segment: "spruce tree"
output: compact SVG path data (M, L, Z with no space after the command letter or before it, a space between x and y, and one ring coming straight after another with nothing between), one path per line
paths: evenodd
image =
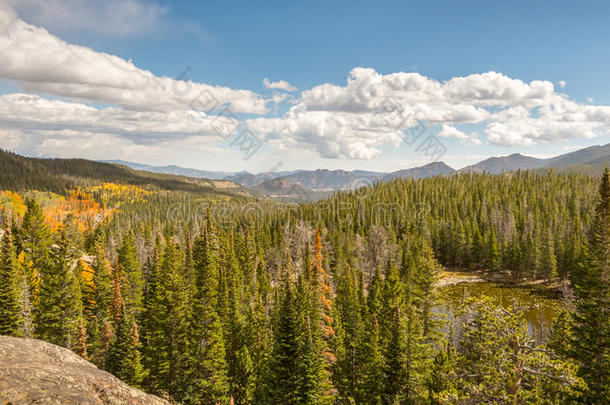
M51 265L42 275L40 283L39 306L36 316L36 336L49 342L71 348L76 344L78 334L78 324L82 314L82 305L79 282L71 267L74 260L72 248L62 232L51 254Z
M165 358L166 354L163 344L164 340L164 332L162 328L165 316L163 285L161 282L162 273L161 268L163 260L163 246L160 238L157 238L154 250L153 255L148 264L148 275L144 298L144 311L142 317L143 362L145 367L149 372L148 376L145 380L145 386L154 391L158 392L163 389L160 381L160 374L164 368L164 364L161 360Z
M87 345L88 336L87 331L84 320L80 318L78 325L78 336L77 341L74 347L74 351L79 355L87 361L89 357L87 348L88 344Z
M277 312L273 336L274 340L273 347L268 366L269 374L266 384L268 388L268 403L299 404L296 394L298 389L300 376L297 368L299 363L297 319L298 316L295 303L295 296L293 288L288 281L284 281L277 307Z
M463 336L460 342L460 355L456 367L458 394L461 401L468 403L545 403L564 403L583 387L583 382L576 374L576 366L559 358L545 347L536 346L528 333L528 325L523 315L523 309L516 307L510 310L495 306L489 298L478 301L470 301L463 309L471 316L464 328Z
M428 399L432 404L453 403L458 402L457 379L455 368L457 360L457 353L452 341L453 333L449 333L444 343L444 345L437 353L432 363L426 384L428 388Z
M381 339L384 359L384 381L383 400L387 403L393 403L402 401L406 382L406 372L405 341L404 316L405 307L403 287L400 281L397 267L393 264L389 266L384 283L382 297L382 310L380 320Z
M360 343L362 352L360 360L362 367L362 380L357 386L355 395L357 403L368 404L382 404L383 401L385 381L384 376L384 361L380 339L379 326L376 315L372 315L367 323L367 328L364 337Z
M590 240L585 262L576 276L576 289L578 297L574 319L574 338L573 346L576 358L581 363L580 374L585 380L589 388L586 398L592 403L610 403L610 251L610 173L606 167L601 183L599 191L600 196L590 234Z
M294 366L297 373L297 390L295 394L298 403L314 403L318 404L329 403L330 399L328 392L330 387L328 364L327 331L323 316L323 310L320 304L320 297L315 294L320 291L314 284L313 288L306 276L301 275L298 280L294 303L296 315L295 333L297 334L297 361Z
M336 296L336 302L339 314L343 339L343 345L337 357L337 366L334 368L333 379L335 386L339 389L340 395L344 400L354 399L356 396L356 391L362 380L361 346L364 335L364 327L362 319L362 310L360 304L358 280L352 267L345 263L343 271L339 279Z
M114 269L113 292L113 297L111 309L113 320L114 320L115 328L118 328L119 321L124 312L124 304L122 296L121 287L121 276L119 272L119 267L118 262Z
M124 295L125 304L129 312L137 316L143 311L143 302L144 280L140 263L138 257L138 253L134 238L131 233L127 233L123 240L120 248L118 252L118 265L120 273L122 276L121 285Z
M311 273L311 280L312 308L311 319L320 325L312 324L310 330L311 336L306 338L312 346L311 349L315 352L315 345L320 344L323 355L324 362L320 371L321 381L321 389L327 393L332 389L331 375L331 371L335 364L336 360L335 352L338 344L337 337L335 330L335 321L332 284L332 279L329 273L325 270L323 256L321 235L317 227L314 239L314 252ZM321 333L320 341L318 342L318 329ZM318 378L317 373L313 378ZM317 356L314 352L311 356ZM315 363L312 367L318 367ZM309 329L309 324L305 326Z
M4 233L0 240L0 335L22 336L23 320L21 302L20 279L17 266L18 266L15 254L15 250L10 229L7 229Z
M141 357L139 349L140 344L137 326L132 315L122 312L120 318L115 335L110 345L105 362L105 369L128 384L135 387L139 387L144 377L144 371L141 362Z
M189 297L182 271L184 262L184 257L179 245L174 242L173 238L167 238L158 278L159 282L156 289L155 318L154 322L156 329L152 337L152 348L156 350L147 356L152 362L151 369L156 371L154 384L156 390L162 390L179 399L184 395L186 378L186 374L190 371L187 365L186 356L188 352L187 338L189 310L188 312Z
M227 371L225 341L222 322L217 312L218 306L218 295L220 256L219 246L215 228L212 223L211 216L208 212L206 227L203 235L195 240L193 251L193 261L195 276L195 294L190 314L188 337L188 391L187 396L188 400L197 403L227 403L229 396L229 383Z
M24 267L31 299L34 307L38 307L38 294L40 290L40 281L44 272L52 266L50 254L51 252L52 236L41 209L34 199L27 200L27 210L24 216L20 239L20 251L24 253Z
M545 236L544 243L544 249L542 263L543 270L545 277L550 280L558 276L557 263L557 259L555 253L554 240L552 230L551 228L548 228Z
M112 297L112 272L110 264L107 260L105 250L102 241L98 240L94 246L95 259L92 264L93 276L93 291L89 292L92 306L91 313L85 312L87 324L87 329L91 346L91 351L92 361L99 366L103 366L110 341L112 331L110 325Z

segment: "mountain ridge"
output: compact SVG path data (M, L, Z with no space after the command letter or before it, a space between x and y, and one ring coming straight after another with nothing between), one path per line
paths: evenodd
M247 189L240 185L226 180L220 180L197 178L136 170L120 164L112 164L82 159L46 159L26 157L0 149L0 189L18 190L23 189L37 189L41 191L49 191L62 192L83 183L92 182L97 183L112 182L129 185L149 185L166 190L184 191L223 194L230 196L246 196L250 195Z
M58 176L67 181L84 172L86 177L112 179L121 179L127 182L152 183L162 188L189 191L198 190L235 192L243 195L248 194L248 189L254 191L254 195L261 195L287 197L308 195L310 199L322 198L333 192L353 190L379 182L385 182L400 178L418 179L457 173L488 173L495 174L519 170L543 170L554 169L595 172L602 170L606 165L610 164L610 144L592 146L545 159L515 153L504 156L493 156L472 165L456 170L442 162L432 162L422 166L398 170L391 173L361 170L326 169L260 172L261 173L214 171L185 168L175 165L155 166L118 160L109 160L98 162L81 159L43 159L29 158L1 151L0 156L4 158L5 171L15 170L37 180L41 177L52 183L56 181ZM20 164L15 164L15 160L20 160Z
M342 190L349 189L355 181L361 182L387 181L397 178L424 178L436 175L448 175L453 173L476 172L487 172L493 174L497 174L508 171L564 167L577 165L592 166L610 162L610 144L592 146L550 158L538 158L517 152L504 156L493 156L471 165L456 170L442 162L432 162L422 166L407 168L391 172L382 172L362 170L326 169L281 171L277 171L253 173L245 171L234 172L202 170L182 167L174 165L162 166L155 166L118 160L107 160L102 162L119 164L133 168L158 173L166 173L198 178L204 178L233 181L246 187L254 187L268 180L279 178L285 178L306 188L310 187L314 191ZM328 177L335 174L335 180Z

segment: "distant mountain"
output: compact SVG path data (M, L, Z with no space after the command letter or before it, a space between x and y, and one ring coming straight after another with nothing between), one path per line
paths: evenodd
M364 178L373 180L377 180L382 178L388 174L385 172L363 171L365 170L355 170L351 172L357 177L362 179Z
M269 197L289 202L299 202L314 201L325 197L331 194L331 192L324 192L314 191L310 189L306 189L300 185L286 178L278 178L274 179L266 180L252 188L253 191L263 194Z
M357 185L363 180L357 176L352 172L341 170L334 170L320 169L313 171L302 171L286 176L281 177L282 180L286 180L292 184L297 184L305 189L317 192L324 192L340 190L347 190Z
M292 199L296 195L307 195L307 199L315 199L321 196L326 196L335 191L348 190L370 185L380 181L385 182L398 178L420 179L442 175L450 175L457 171L442 162L435 162L419 167L404 169L389 173L360 170L349 171L320 169L315 170L276 171L258 173L240 172L210 171L171 166L154 166L117 160L105 161L105 162L129 167L133 169L157 173L165 173L192 178L226 180L236 183L268 196L281 196L286 199ZM558 168L592 172L597 172L610 162L610 144L603 146L594 146L548 159L541 159L516 153L506 156L489 158L475 164L462 168L458 172L485 172L493 174L518 170Z
M227 180L230 180L247 187L253 187L265 181L293 174L300 172L301 171L275 171L273 172L266 172L254 174L247 172L242 172L230 175L224 178Z
M443 162L435 162L419 167L401 170L385 175L381 180L385 182L398 178L407 178L416 179L432 177L443 175L450 175L455 172L455 170Z
M26 157L0 150L0 189L19 190L30 190L51 191L61 193L78 185L105 182L143 186L148 185L167 190L187 191L228 195L235 195L250 196L249 191L239 184L224 180L215 180L190 177L136 170L123 165L99 162L82 159L41 159Z
M174 165L162 166L155 166L119 160L103 160L99 162L114 164L118 164L126 166L136 170L141 170L150 172L159 173L178 175L195 178L202 178L220 180L232 175L237 174L232 172L212 171L208 171L182 167Z
M485 172L493 174L497 174L510 171L534 169L542 167L547 163L547 159L541 159L527 156L517 153L515 153L508 156L500 157L492 157L470 166L462 168L459 172Z
M263 182L264 180L260 178L256 175L249 173L242 173L233 175L226 177L227 180L233 181L246 187L253 187Z
M549 159L546 163L544 167L553 168L571 168L578 169L579 167L583 169L603 169L606 165L610 165L610 144L600 146L594 146L568 153Z

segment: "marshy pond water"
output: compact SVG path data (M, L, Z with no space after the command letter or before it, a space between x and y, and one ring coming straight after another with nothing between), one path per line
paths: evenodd
M446 318L446 331L453 323L455 332L454 339L458 341L462 333L462 325L465 320L465 315L457 315L462 304L469 298L489 297L496 303L510 310L515 305L528 308L524 314L528 324L530 335L539 343L546 342L554 319L564 307L563 301L555 294L550 293L542 288L515 285L504 283L497 283L485 281L477 282L461 282L443 285L438 288L441 304L435 309Z

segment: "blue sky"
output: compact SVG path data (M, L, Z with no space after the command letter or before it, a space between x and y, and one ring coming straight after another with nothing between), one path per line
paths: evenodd
M232 91L219 91L241 124L262 140L262 147L247 160L230 139L222 141L201 126L176 129L182 122L149 132L132 112L150 112L149 122L166 122L161 114L173 114L169 119L180 120L178 110L188 110L184 105L150 105L140 100L154 96L128 87L123 95L115 95L116 83L128 83L134 76L117 77L113 66L71 48L66 52L80 59L69 79L39 72L51 72L61 61L39 57L40 71L33 72L20 59L0 73L0 94L11 95L0 114L0 146L31 155L120 159L156 164L171 164L216 170L249 170L335 168L394 171L427 163L429 159L375 122L375 111L384 100L396 100L414 121L441 114L442 118L425 120L426 136L437 136L447 150L439 158L458 168L490 156L517 152L546 157L589 145L608 143L610 92L610 23L610 3L600 1L578 2L405 1L259 2L109 0L101 5L81 0L51 0L46 3L30 0L1 0L22 23L49 31L45 34L66 43L58 47L83 46L98 54L114 55L159 78L174 78L188 66L188 74L179 78ZM8 118L12 109L27 103L40 112L49 100L58 102L53 109L97 108L86 121L59 119L42 124L31 117ZM434 89L415 94L405 87L397 88L393 80L407 83L415 72L430 88L458 78L470 78L457 89L449 86L440 97ZM362 101L349 88L348 79L358 82L372 78L378 96ZM46 41L32 36L19 36L5 32L13 46L34 51ZM263 79L275 82L282 80L297 88L296 92L265 88ZM80 86L101 86L93 95L64 85L72 79ZM132 120L128 129L99 123ZM536 87L531 81L542 81L554 87ZM494 71L500 76L472 77ZM286 98L277 104L269 100L274 96ZM463 106L459 113L448 107L452 104ZM33 95L39 98L15 98L16 94ZM212 121L218 111L205 111ZM532 103L535 92L546 92ZM477 86L475 101L469 86ZM505 109L510 118L495 115ZM38 122L35 126L22 124L29 120ZM4 54L14 57L9 47Z

